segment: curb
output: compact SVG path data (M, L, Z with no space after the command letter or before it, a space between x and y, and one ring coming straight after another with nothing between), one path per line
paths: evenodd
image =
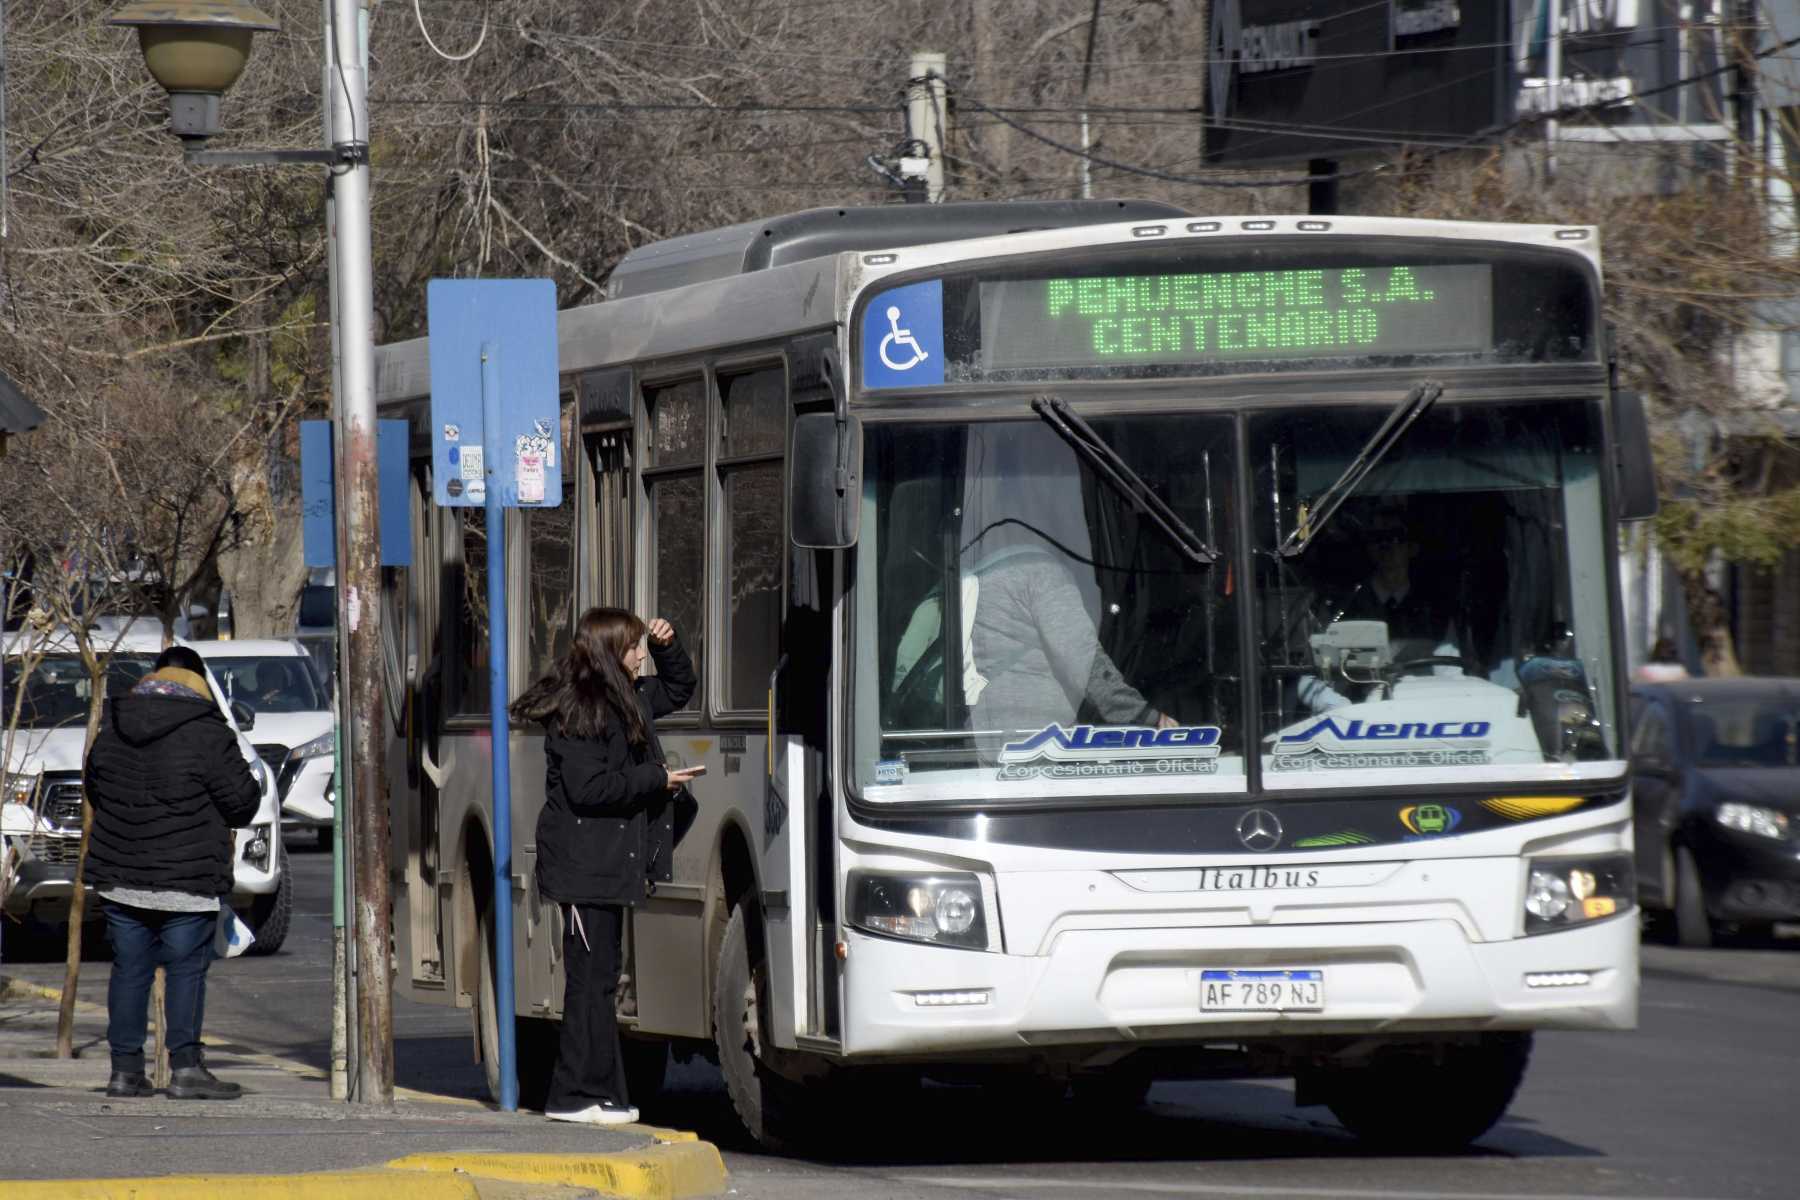
M417 1154L392 1160L381 1169L277 1176L214 1174L112 1179L5 1181L6 1200L372 1200L481 1200L480 1181L552 1185L597 1191L622 1200L683 1200L723 1193L728 1176L717 1148L690 1135L684 1140L661 1142L639 1150L587 1155L480 1153Z
M640 1150L588 1155L534 1153L418 1154L393 1160L385 1165L395 1172L436 1172L439 1179L465 1176L521 1183L552 1184L596 1190L630 1200L671 1200L716 1195L725 1189L727 1174L717 1147L697 1139L659 1143Z
M161 1177L72 1180L5 1181L7 1200L213 1200L367 1200L374 1196L387 1200L482 1200L476 1184L465 1176L442 1176L411 1179L383 1170L279 1176L223 1175L174 1175Z

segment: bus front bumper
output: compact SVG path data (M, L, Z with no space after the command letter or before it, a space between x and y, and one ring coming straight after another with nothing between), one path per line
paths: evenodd
M1060 1046L1193 1043L1318 1035L1394 1035L1536 1029L1627 1030L1636 1026L1638 921L1634 910L1575 929L1497 942L1472 942L1455 920L1429 920L1368 924L1077 930L1059 933L1042 956L1007 955L921 945L849 932L844 973L847 998L844 1049L847 1056L974 1053ZM1258 1013L1201 1011L1201 972L1208 969L1315 969L1323 972L1324 1007L1317 1011Z

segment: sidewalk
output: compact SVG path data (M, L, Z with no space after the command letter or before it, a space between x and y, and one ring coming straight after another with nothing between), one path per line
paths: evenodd
M258 1200L262 1197L523 1200L538 1197L608 1196L674 1198L719 1194L726 1185L718 1150L688 1134L637 1125L606 1129L550 1123L534 1112L509 1114L465 1100L441 1100L412 1093L386 1109L330 1101L327 1079L315 1069L209 1039L207 1065L222 1077L245 1085L246 1096L230 1102L106 1098L103 1090L109 1071L103 1007L77 1003L74 1060L55 1059L56 993L0 976L0 1193L12 1200L81 1200L111 1197Z

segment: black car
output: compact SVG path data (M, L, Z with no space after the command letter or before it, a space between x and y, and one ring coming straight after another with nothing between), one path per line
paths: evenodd
M1632 691L1635 848L1640 900L1646 913L1670 919L1682 946L1710 946L1721 924L1764 930L1777 921L1800 920L1800 678L1738 678L1688 680L1635 686Z

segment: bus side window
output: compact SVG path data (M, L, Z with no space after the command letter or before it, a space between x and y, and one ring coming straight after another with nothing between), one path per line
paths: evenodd
M706 381L698 378L644 390L650 434L643 477L650 519L651 600L648 616L662 616L674 624L693 661L700 683L686 709L698 712L705 681L705 498L704 475L706 414Z
M723 628L725 643L716 658L725 665L723 707L731 711L761 711L766 707L769 678L777 661L784 555L783 457L786 443L788 410L785 368L776 366L719 379L722 418L718 456L719 487L723 497L725 610Z
M576 599L575 502L569 460L569 415L573 409L571 397L564 397L564 430L557 463L564 477L562 504L555 508L522 507L527 554L528 656L525 686L550 672L558 659L567 651L572 636Z
M447 714L488 716L489 706L489 661L490 649L487 591L487 546L484 509L468 507L457 510L461 535L459 540L460 560L446 570L447 593L443 599L451 610L453 643L449 660L452 671L449 687Z

